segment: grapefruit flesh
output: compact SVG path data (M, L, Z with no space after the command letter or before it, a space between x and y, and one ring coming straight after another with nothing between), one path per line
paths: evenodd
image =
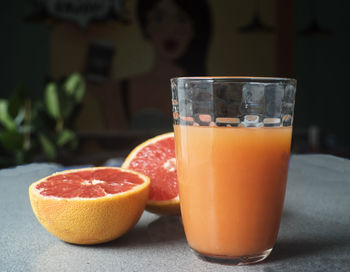
M149 197L147 204L146 209L157 214L172 215L178 215L180 212L178 192L176 164L175 152L174 135L173 133L167 133L155 137L146 141L138 146L131 152L123 163L122 167L136 171L149 177L151 181Z
M138 221L144 210L148 197L150 183L149 178L139 173L130 170L113 167L97 167L72 170L57 173L33 183L29 188L29 195L33 211L40 223L52 234L64 241L76 244L94 244L101 243L113 240L121 236L133 227Z
M64 198L72 198L76 197L87 198L95 198L125 192L140 184L144 181L134 174L126 172L120 172L113 169L97 169L95 170L84 170L76 172L70 172L49 177L43 182L39 183L35 188L39 190L41 195L46 196L52 196Z

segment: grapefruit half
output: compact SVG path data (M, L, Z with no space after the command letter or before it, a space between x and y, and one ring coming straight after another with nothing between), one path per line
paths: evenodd
M122 165L122 168L130 169L141 173L149 177L151 181L150 187L149 198L145 209L151 212L164 215L179 215L180 213L179 197L178 193L176 163L174 137L174 133L171 132L154 137L142 143L132 150Z
M93 167L59 172L44 178L30 185L29 190L29 195L32 208L35 215L41 224L52 234L62 240L70 243L79 244L96 244L111 241L121 236L133 227L138 221L144 210L148 197L150 181L149 178L141 174L130 170L113 167Z

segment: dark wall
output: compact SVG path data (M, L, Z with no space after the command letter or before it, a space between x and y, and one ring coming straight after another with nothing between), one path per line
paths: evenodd
M45 76L49 74L49 28L46 24L31 23L26 20L31 14L33 8L31 1L23 0L17 0L15 1L2 1L0 11L0 31L1 35L0 50L0 57L1 63L0 68L0 97L6 97L17 87L22 83L33 97L38 96L42 90Z
M350 85L349 81L350 63L350 18L349 14L350 6L350 1L344 1L338 0L330 2L325 0L319 1L310 1L296 0L295 4L296 32L295 57L295 70L298 81L296 104L296 112L295 125L298 127L308 127L312 125L316 125L320 128L323 144L326 148L334 145L350 147L349 141L350 137L349 101L350 97ZM311 27L314 21L320 28Z

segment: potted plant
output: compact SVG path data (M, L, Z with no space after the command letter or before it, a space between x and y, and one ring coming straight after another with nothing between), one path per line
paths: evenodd
M22 87L18 88L9 99L0 99L0 167L6 167L40 160L54 161L58 158L59 154L67 150L74 150L78 145L78 140L76 134L72 128L72 121L78 110L85 92L85 82L79 74L75 73L62 80L49 82L45 87L43 95L41 99L33 100L27 95Z

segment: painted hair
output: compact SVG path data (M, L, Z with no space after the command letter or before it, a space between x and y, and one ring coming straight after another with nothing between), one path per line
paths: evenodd
M176 63L184 69L187 76L205 75L207 74L206 63L208 49L212 31L210 13L208 4L206 0L172 0L176 4L192 19L194 30L194 36L183 55L176 60ZM148 38L147 30L147 13L153 9L160 0L138 0L137 7L137 14L141 29L145 37Z

